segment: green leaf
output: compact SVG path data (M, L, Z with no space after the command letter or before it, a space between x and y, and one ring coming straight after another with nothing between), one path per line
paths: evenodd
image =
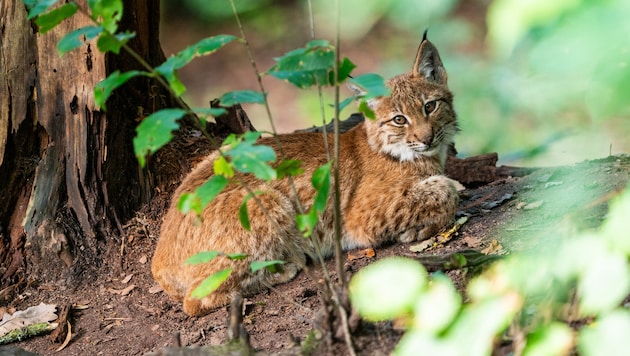
M248 90L242 90L238 91L234 91L228 92L222 95L219 99L222 106L227 107L242 103L253 103L264 104L265 100L265 96L259 92Z
M71 3L66 3L59 7L51 11L41 15L36 18L35 23L39 28L39 32L43 34L47 32L52 29L60 23L65 19L70 17L75 14L78 8L76 3L70 2Z
M275 274L277 270L277 266L286 263L285 261L279 260L273 260L271 261L253 261L250 266L252 274L253 273L255 273L260 270L264 268L266 268L271 272Z
M127 32L111 35L108 33L102 33L97 42L97 47L102 53L112 52L118 55L121 47L125 44L132 38L134 38L136 34L132 32L126 31Z
M148 153L150 154L155 152L170 141L172 137L172 131L176 130L180 127L177 121L186 114L185 110L173 108L161 110L153 113L145 118L136 128L137 135L133 140L134 151L141 166L144 166L145 162L144 156Z
M612 312L601 316L596 322L581 329L579 334L578 345L579 354L585 356L608 355L625 355L630 349L630 338L627 336L630 335L630 311L618 308Z
M352 306L358 311L360 315L371 321L378 321L389 320L411 313L418 297L426 289L427 279L427 272L421 264L410 259L399 257L383 259L373 263L362 269L353 276L349 285L349 295Z
M578 282L578 292L580 296L579 304L582 315L596 315L611 310L622 302L627 295L630 288L630 271L627 261L627 257L622 254L609 251L597 251L599 246L603 247L600 240L592 239L593 243L590 260L585 264L589 267L583 270Z
M184 214L186 214L192 210L199 216L202 210L201 205L201 201L198 195L194 193L183 193L180 197L178 204L178 210Z
M265 162L274 162L276 159L276 155L271 147L263 145L256 145L249 141L242 141L231 145L233 146L229 150L225 152L225 155L231 157L233 167L239 171L245 173L253 173L257 178L268 181L277 178L277 172Z
M318 222L318 216L317 211L313 208L311 208L308 213L304 214L296 214L296 223L298 228L304 237L311 237L312 233Z
M573 347L573 330L565 324L557 322L553 322L552 324L542 326L529 335L527 337L526 345L522 355L527 356L552 355L570 355Z
M204 279L192 292L190 297L200 299L208 295L214 291L228 278L232 271L231 267L219 271L210 276Z
M150 76L150 73L145 72L136 70L132 70L121 74L119 69L112 73L106 78L97 84L94 89L95 106L103 108L101 109L106 110L106 102L114 90L132 78L141 75L146 76Z
M281 179L287 176L297 176L305 171L301 168L302 161L296 160L286 159L279 164L276 168L277 175L277 179Z
M184 66L197 57L210 54L236 39L237 37L230 35L219 35L207 38L206 38L186 48L174 55L169 57L166 61L154 69L167 80L177 95L181 95L185 91L185 87L177 77L176 71Z
M230 254L226 255L226 257L232 260L241 260L245 259L248 255L247 254L239 253L232 253L234 254Z
M415 316L414 321L414 326L419 330L425 330L435 334L442 332L452 323L460 309L462 303L461 297L450 280L443 274L439 273L434 275L427 291L420 296L415 305L414 312Z
M228 178L230 178L234 176L234 171L231 166L223 156L219 156L214 162L213 165L213 169L215 174L224 176Z
M371 73L367 73L354 78L350 79L351 82L360 87L366 91L363 97L367 100L371 99L390 95L391 91L385 84L384 79L379 75Z
M313 207L318 213L322 213L326 208L330 187L331 162L329 162L317 168L314 172L311 179L313 186L317 192L314 200Z
M248 213L247 204L249 200L252 196L251 194L248 194L244 199L239 209L238 215L240 223L245 230L250 231L251 229L250 221Z
M88 6L92 11L91 18L96 21L108 32L113 33L117 32L118 22L122 19L123 11L123 4L122 0L88 0Z
M374 112L369 106L365 100L361 100L358 107L358 111L362 113L366 117L369 119L375 120L376 116Z
M195 190L195 194L199 196L202 210L227 186L229 181L225 176L221 175L214 175L207 181ZM199 214L202 212L200 210Z
M352 62L346 57L339 63L338 70L337 83L343 83L349 76L351 72L357 66ZM331 71L330 74L329 85L335 85L334 76L334 71Z
M34 18L47 11L50 7L58 2L58 0L23 0L23 3L28 7L29 11L27 19L31 20Z
M300 88L304 88L318 84L322 85L330 81L330 74L334 67L334 48L329 42L321 40L315 40L308 43L306 47L291 51L281 57L276 59L277 63L267 72L271 75L279 79L286 80ZM347 70L347 63L344 70Z
M352 97L347 98L339 103L339 111L341 111L343 110L349 105L356 100L357 97L356 96L352 96Z
M211 261L215 258L220 255L222 255L222 253L218 251L205 251L196 254L190 257L185 260L185 264L193 265L198 264L206 263Z
M62 56L66 53L74 49L83 45L84 43L82 39L84 37L89 40L98 36L103 30L103 28L99 26L86 26L73 31L67 34L57 42L57 50L60 56Z
M196 107L198 108L193 108L190 110L198 114L215 117L220 116L226 113L226 110L222 108L212 108Z

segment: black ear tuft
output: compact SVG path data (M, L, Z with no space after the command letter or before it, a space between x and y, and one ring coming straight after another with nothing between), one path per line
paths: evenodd
M426 29L423 34L423 38L419 47L412 72L414 76L421 76L426 80L437 84L446 85L447 83L447 75L437 49L427 38L428 29Z

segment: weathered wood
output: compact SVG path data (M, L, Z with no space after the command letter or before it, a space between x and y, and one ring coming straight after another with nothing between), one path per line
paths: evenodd
M59 58L56 49L57 41L74 29L93 24L88 17L77 14L45 34L38 33L35 25L27 19L27 10L22 1L0 0L2 19L0 69L0 200L0 288L16 282L27 272L30 278L57 279L79 259L86 265L98 265L106 241L119 230L120 222L132 216L139 206L151 197L155 184L150 177L139 170L132 148L134 129L142 117L171 103L166 91L147 78L134 80L117 90L108 104L110 111L106 114L94 104L93 87L113 71L140 68L130 55L100 54L94 40L85 41L81 47ZM128 43L150 64L156 65L165 60L159 42L159 0L141 0L126 3L119 29L134 31L137 37ZM80 0L79 5L87 9L87 0Z

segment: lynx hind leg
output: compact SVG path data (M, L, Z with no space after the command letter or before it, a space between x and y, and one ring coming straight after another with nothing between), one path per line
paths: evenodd
M459 202L459 197L455 186L451 180L445 176L441 175L434 175L420 181L415 185L414 190L418 212L420 216L419 225L406 231L400 235L400 241L405 242L420 241L428 239L437 233L451 222L457 210Z
M191 294L205 278L199 277L190 286L183 300L183 309L186 314L190 316L202 316L217 308L229 304L237 291L236 290L230 291L224 288L220 288L206 296L200 299L193 297Z

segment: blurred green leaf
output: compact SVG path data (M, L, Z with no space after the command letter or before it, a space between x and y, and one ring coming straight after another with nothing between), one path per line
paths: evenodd
M413 310L417 299L426 288L427 280L427 272L421 264L413 260L399 257L393 257L377 261L360 270L352 278L349 285L349 294L352 305L364 318L374 321L390 320L394 318L410 314Z
M68 52L74 49L83 45L84 43L82 39L84 36L86 40L92 39L100 35L103 30L103 28L99 26L86 26L73 31L67 34L62 38L61 38L57 44L57 50L60 56L62 56Z
M92 12L91 17L101 25L105 30L111 34L116 33L118 28L118 22L122 19L123 11L123 4L122 0L88 0L88 5Z
M202 211L228 184L229 182L225 176L221 175L213 175L210 179L200 186L195 190L195 194L200 197L201 207ZM197 212L200 216L201 211Z
M372 73L367 73L353 78L349 80L356 85L365 90L365 94L363 96L364 99L367 100L390 95L391 91L386 85L384 79L380 75Z
M231 267L219 271L210 276L204 279L192 292L190 297L200 299L208 295L213 292L228 278L232 271Z
M203 115L207 115L215 117L222 115L226 113L226 110L222 108L211 108L198 107L190 109L195 113Z
M231 166L223 156L219 156L215 160L213 164L213 168L215 175L220 175L225 177L230 178L234 176L234 171Z
M591 253L580 276L578 283L578 287L580 298L580 310L583 315L597 315L608 311L619 305L628 294L630 290L630 274L627 256L622 255L611 251L597 251L601 245L601 239L593 240Z
M419 330L426 330L436 334L444 330L447 326L451 324L458 313L462 304L461 297L448 277L442 274L434 274L426 291L420 295L415 305L414 310L415 317L414 322L414 327Z
M585 356L612 355L625 355L630 349L630 338L627 336L630 335L630 311L622 309L616 309L610 313L603 315L592 324L584 327L580 330L578 340L578 346L579 354Z
M305 171L301 168L302 162L298 160L285 159L276 167L277 179L281 179L287 176L297 176Z
M277 271L277 266L286 263L285 261L279 260L273 260L271 261L253 261L250 266L252 274L253 273L255 273L260 270L266 268L272 273L276 273Z
M60 23L65 19L70 17L75 14L78 8L76 3L70 2L71 3L66 3L49 12L40 15L36 18L35 23L39 28L39 32L43 34L47 32L52 29Z
M136 70L132 70L121 74L119 69L112 73L106 78L97 84L94 89L94 98L96 107L100 107L106 112L106 103L108 99L114 90L125 83L130 79L137 76L150 76L150 73L145 72Z
M136 131L137 135L133 140L134 152L142 168L145 163L145 155L153 153L166 144L172 139L172 131L176 130L180 127L177 121L185 115L186 111L182 109L170 108L172 109L165 109L155 112L148 116L137 126Z
M250 193L244 199L239 209L238 215L240 223L245 230L250 231L251 229L250 221L249 217L247 204L249 200L253 197Z
M201 204L201 200L197 194L188 192L181 195L177 205L178 209L181 213L186 214L191 211L194 211L196 215L200 216L202 209Z
M239 253L232 253L234 254L229 254L225 256L232 260L241 260L245 259L248 255L247 254Z
M376 115L373 110L369 107L368 103L364 100L361 100L358 107L358 111L362 113L365 117L369 119L374 120L376 119Z
M121 47L125 44L131 39L135 37L135 33L127 31L127 32L111 35L108 33L102 33L97 42L97 47L102 53L112 52L115 54L119 54Z
M302 214L296 214L296 223L298 230L302 233L304 237L311 237L312 233L318 222L318 216L317 211L313 208L311 208L308 213Z
M222 254L221 252L217 251L205 251L196 254L190 257L185 260L185 264L188 264L192 265L206 263L211 261L218 256Z
M227 107L232 106L236 104L249 103L253 103L264 104L265 100L265 96L259 92L248 90L241 90L235 91L228 92L222 95L219 99L222 106Z
M526 346L523 352L523 356L543 356L566 355L571 354L574 342L573 341L573 330L563 323L555 322L548 325L543 325L527 336Z
M26 5L29 10L27 20L31 20L34 18L47 11L50 7L58 2L58 0L21 0Z

